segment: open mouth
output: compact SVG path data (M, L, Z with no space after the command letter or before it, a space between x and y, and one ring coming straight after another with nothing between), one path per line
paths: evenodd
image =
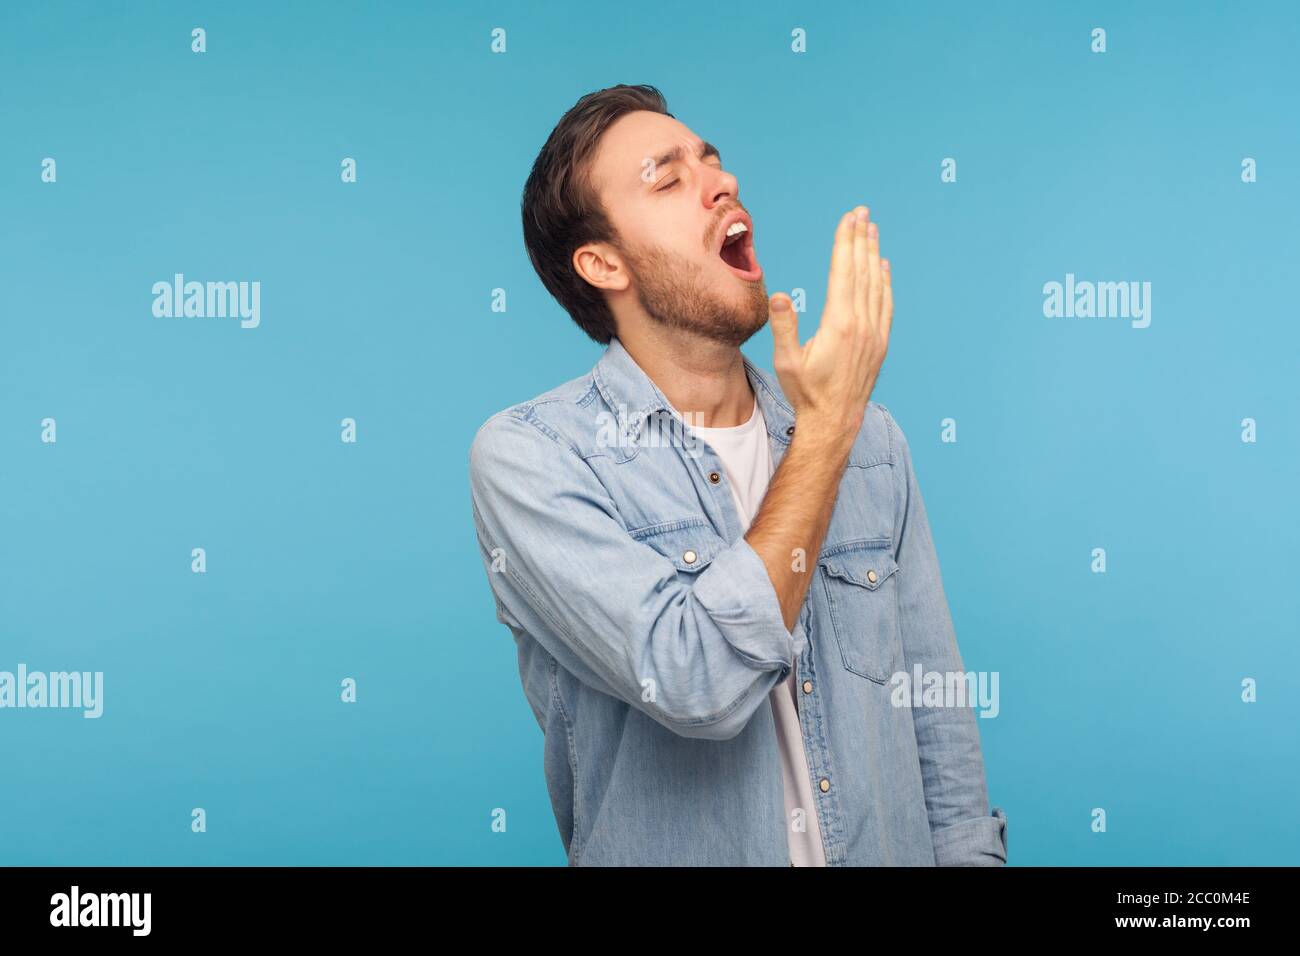
M739 277L747 281L756 281L762 277L762 271L757 261L754 251L751 225L747 219L736 217L726 228L719 256L728 267Z

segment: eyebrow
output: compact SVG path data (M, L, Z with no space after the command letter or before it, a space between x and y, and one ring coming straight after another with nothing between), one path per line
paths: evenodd
M658 156L653 157L652 161L656 170L660 167L682 161L686 155L684 149L680 144ZM702 160L713 157L721 159L719 150L712 144L706 141L701 141L697 154L698 158Z

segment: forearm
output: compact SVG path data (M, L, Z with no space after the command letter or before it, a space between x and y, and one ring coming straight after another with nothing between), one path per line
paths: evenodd
M827 530L840 483L857 430L853 425L827 421L807 416L798 423L790 446L772 478L759 510L745 537L764 563L778 599L787 630L793 630L803 603L816 559Z
M723 740L742 731L791 659L792 642L762 559L743 538L729 545L703 518L689 527L667 526L634 539L620 519L614 504L586 461L570 447L523 413L497 415L480 429L470 449L471 504L480 551L502 622L533 637L562 666L588 685L627 702L679 735ZM679 563L690 548L694 567Z
M869 210L861 205L840 218L832 251L826 306L816 335L801 345L793 302L783 292L772 297L770 320L774 343L773 366L797 417L793 441L773 479L757 516L746 537L768 571L787 628L794 631L833 511L840 482L884 358L893 313L888 268L882 268L877 227L869 222Z

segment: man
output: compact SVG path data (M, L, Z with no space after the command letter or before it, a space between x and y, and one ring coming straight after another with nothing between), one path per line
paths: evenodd
M989 809L976 722L970 707L913 706L911 694L892 694L895 673L963 671L907 441L887 410L869 399L885 354L892 316L890 270L865 206L844 215L835 232L826 306L817 334L801 347L790 297L767 294L753 244L754 226L716 149L674 118L653 86L618 86L582 97L552 131L527 178L522 205L525 244L542 282L589 336L609 347L590 373L491 417L477 433L469 456L473 515L498 614L516 638L523 689L544 733L545 780L571 865L995 865L1006 862L1005 813ZM775 341L775 377L751 364L738 348L769 320Z

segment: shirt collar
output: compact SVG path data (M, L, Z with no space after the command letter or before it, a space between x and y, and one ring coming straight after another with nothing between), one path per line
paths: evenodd
M618 338L613 337L592 372L595 385L617 419L624 440L635 444L647 419L657 411L676 412L668 399L636 362ZM769 435L784 445L788 445L793 433L794 413L781 394L777 383L765 372L753 364L742 354L745 370L764 418Z

